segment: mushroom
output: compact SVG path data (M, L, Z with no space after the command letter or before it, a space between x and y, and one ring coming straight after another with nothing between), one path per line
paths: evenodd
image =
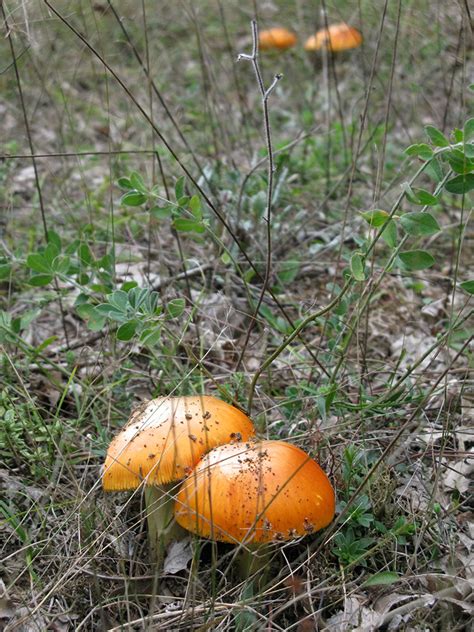
M296 36L293 32L281 27L275 27L270 29L261 31L259 34L259 50L285 50L294 46L297 40Z
M345 23L332 24L327 28L319 30L316 34L309 37L306 42L304 48L308 51L317 51L324 48L332 52L338 52L359 47L362 42L362 35L358 30Z
M177 534L173 516L174 496L172 490L174 484L184 478L208 450L222 444L251 438L255 432L253 425L249 418L237 408L211 396L159 397L143 404L133 412L128 422L111 443L108 449L102 475L104 491L133 490L143 484L151 552L155 561L159 563L168 544Z
M266 543L285 541L303 537L325 527L332 521L335 511L335 494L330 482L321 467L300 448L282 441L267 440L258 442L226 445L215 448L205 455L192 472L184 481L177 495L175 514L177 522L186 529L200 536L219 541L246 545L247 561L241 568L246 575L250 570L259 568L259 561L249 564L248 553L254 558L252 549ZM265 554L259 558L265 560Z

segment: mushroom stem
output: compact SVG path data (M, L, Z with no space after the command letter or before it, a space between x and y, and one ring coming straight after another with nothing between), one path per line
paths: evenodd
M245 580L255 575L255 579L259 587L262 587L266 581L270 558L271 548L270 544L250 544L240 550L237 555L237 563L238 575L241 580Z
M172 540L180 540L186 532L174 519L174 509L175 497L173 493L173 488L177 485L174 483L157 486L146 486L144 492L148 529L148 537L151 557L152 561L159 570L162 567L166 550Z

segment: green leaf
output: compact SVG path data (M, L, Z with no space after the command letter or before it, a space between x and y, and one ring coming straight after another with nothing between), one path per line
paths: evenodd
M94 259L91 251L87 243L83 243L79 246L78 251L78 255L81 262L85 265L90 265L93 261Z
M413 236L430 235L435 233L441 230L437 221L430 213L415 212L407 213L400 217L400 222L406 233Z
M386 242L389 247L395 248L397 244L397 239L398 233L396 224L392 218L385 226L381 234L382 239Z
M365 281L365 268L364 259L361 254L356 252L352 256L350 262L350 268L353 276L355 280L360 281Z
M83 319L86 320L90 318L95 314L95 310L94 306L89 303L79 303L81 304L76 305L76 311L79 316Z
M436 205L439 201L438 197L423 189L419 188L413 190L420 205Z
M464 145L464 152L467 158L471 160L474 159L474 143L472 142Z
M29 284L36 287L39 287L47 285L52 282L53 278L53 276L48 274L36 274L38 275L33 275L29 280Z
M178 218L173 221L173 227L177 230L183 232L192 232L201 233L205 232L205 226L201 223L195 221L195 220L183 218Z
M96 306L95 309L96 313L102 317L107 317L114 321L123 323L127 321L127 314L122 310L115 307L108 303L103 303Z
M128 293L122 290L117 290L107 296L108 302L119 310L123 312L127 311L128 302L129 304L128 297Z
M269 323L271 327L280 332L285 334L289 334L294 329L284 319L279 317L275 317L272 311L268 305L262 304L260 307L259 312L265 320Z
M143 331L140 336L140 341L144 346L151 347L155 346L159 342L161 338L161 329L158 325L154 327L148 328Z
M415 144L408 147L405 151L406 155L417 157L424 161L430 160L434 155L432 148L426 144L422 143L420 144Z
M79 293L74 303L74 305L76 308L81 305L86 304L87 304L89 298L87 294L82 292L80 293Z
M148 191L143 178L138 172L135 171L130 174L130 183L133 189L134 189L146 195Z
M202 214L201 201L198 195L193 195L189 202L189 208L191 212L196 219L200 221L202 218Z
M92 331L98 331L102 330L106 322L106 318L98 312L94 306L88 303L83 303L76 306L76 311L81 318L86 321L88 328Z
M80 239L75 239L66 246L64 250L64 254L68 256L72 256L78 249L81 243Z
M412 189L407 182L404 187L406 196L409 201L415 204L420 205L434 205L438 203L438 198L427 191L420 188Z
M38 354L45 350L45 349L58 339L58 336L54 335L47 338L39 345L34 350L36 354Z
M465 143L469 142L473 140L474 140L474 118L470 118L465 122L464 127L463 139Z
M159 220L164 219L168 219L172 214L173 207L168 205L169 206L161 207L156 206L150 209L150 213L154 218Z
M61 250L61 240L58 234L58 233L53 230L48 230L47 233L47 239L48 243L50 243L54 244L58 251L59 253Z
M469 280L460 283L460 287L466 292L470 294L474 294L474 280Z
M300 261L297 259L290 259L292 260L283 261L280 266L280 268L277 273L277 275L281 283L290 283L295 280L298 274L300 267Z
M363 582L362 586L364 587L384 585L389 585L400 581L399 573L388 571L384 571L382 572L376 573Z
M452 134L453 132L453 137L456 143L462 142L464 139L464 132L458 128L454 128Z
M21 327L21 318L14 318L11 322L11 328L13 332L17 334L20 333Z
M438 158L435 158L428 163L427 163L424 169L424 173L431 178L434 182L438 183L442 180L444 176L440 161Z
M138 286L137 282L132 280L130 281L126 281L122 284L121 289L122 290L126 292Z
M136 190L131 190L123 195L121 199L121 204L127 206L135 207L139 206L143 204L147 201L147 196L144 194Z
M0 264L0 280L4 280L8 278L9 277L11 273L11 269L12 269L10 264Z
M42 254L44 258L48 263L51 267L53 260L60 254L60 251L56 244L52 242L51 242L49 243L48 243Z
M131 339L134 335L139 324L139 321L135 320L131 320L121 325L118 329L116 333L116 338L122 341L127 341Z
M103 269L111 272L114 264L114 257L109 253L108 253L103 256L96 262L96 266L98 269L103 268Z
M185 194L185 177L181 175L176 182L175 187L175 192L176 200L178 200L184 196Z
M450 144L448 140L442 132L435 127L430 125L425 126L425 130L432 144L438 147L446 147Z
M118 186L123 189L128 190L133 189L133 187L128 177L120 177L117 181Z
M224 251L220 258L223 264L227 266L228 265L232 262L232 260L230 254L229 255L228 251Z
M177 298L169 301L166 307L168 313L171 318L176 318L180 316L183 312L185 308L185 299L181 298Z
M41 254L35 253L27 256L26 263L27 267L36 272L45 273L50 273L51 269L50 265Z
M85 273L81 273L77 275L76 279L78 284L84 286L88 284L90 280L90 275L89 275Z
M52 270L58 274L66 275L70 267L70 258L66 256L57 256L52 263Z
M399 252L399 258L402 262L405 268L412 271L423 270L429 268L434 265L435 261L434 257L426 251L420 250L414 250L410 251Z
M103 317L98 315L93 315L87 322L88 329L94 332L96 332L100 331L104 328L106 321L107 320Z
M128 301L130 305L133 309L138 309L146 299L149 293L149 290L145 288L133 287L128 292Z
M372 210L370 211L361 212L362 217L364 218L367 223L373 227L380 227L386 223L390 214L386 211L382 210Z
M177 202L178 206L183 208L188 207L188 206L190 202L190 197L185 195L178 199L177 198Z
M446 154L446 157L453 171L460 174L464 174L474 170L474 161L470 160L461 149L454 149Z
M468 192L474 189L474 174L463 174L465 175L460 175L448 181L445 186L446 191L455 194L463 194Z

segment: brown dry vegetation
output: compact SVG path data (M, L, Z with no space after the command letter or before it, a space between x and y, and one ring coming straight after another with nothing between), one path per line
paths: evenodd
M414 143L430 143L423 126L433 125L460 147L456 133L473 114L473 31L467 3L365 0L242 2L215 0L176 3L9 0L2 2L0 54L0 490L0 630L110 630L467 630L472 612L472 413L474 400L472 295L459 284L474 278L472 198L442 189L457 173L448 160L435 160L443 174L419 173L412 185L438 196L427 208L402 192L425 162L403 152ZM298 541L274 546L266 586L236 579L233 547L190 538L169 551L163 574L154 574L149 558L141 492L104 495L99 478L108 443L136 406L151 397L207 392L248 407L262 437L290 440L307 451L326 469L337 491L339 516L330 528ZM298 33L299 45L285 52L261 54L260 67L267 87L276 73L284 74L267 101L275 164L270 229L266 220L267 165L261 97L250 63L235 58L252 50L250 20L256 16L260 29L282 24ZM116 333L121 321L97 320L81 304L97 305L131 282L156 292L162 314L135 315L130 339ZM324 22L352 22L365 36L362 48L338 56L304 53L303 42ZM369 226L360 212L377 209L393 212L398 235L371 246L360 281L351 276L351 256L365 252L379 229ZM159 198L136 206L123 204L118 179L137 171ZM435 217L439 230L406 238L399 216L424 210ZM414 270L389 261L398 246L400 251L420 249L435 257L433 266ZM65 263L53 276L39 269L47 231ZM201 198L202 218L176 207L175 183L188 195ZM286 347L282 342L304 318L321 311ZM169 199L180 220L195 221L194 231L171 221ZM147 345L141 335L146 325L156 337ZM325 311L351 277L344 295Z

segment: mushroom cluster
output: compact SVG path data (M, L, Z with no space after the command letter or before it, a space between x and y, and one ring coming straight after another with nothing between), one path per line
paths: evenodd
M211 396L155 398L135 410L127 424L113 440L109 446L102 474L103 488L107 491L136 489L143 484L147 516L149 540L152 558L157 565L161 564L166 547L172 539L179 539L181 528L210 539L248 546L261 546L269 543L301 538L327 526L333 519L335 511L335 494L327 476L316 462L300 448L283 441L257 440L251 420L237 408Z
M128 422L111 443L108 449L102 475L103 489L107 491L134 490L143 484L148 526L148 535L152 558L159 564L171 539L180 538L173 516L176 484L187 476L205 453L216 446L232 442L250 439L255 433L254 426L248 417L237 408L211 396L157 398L145 403L133 412Z
M362 35L357 29L344 22L329 25L327 28L321 29L307 39L304 45L305 51L316 51L325 50L336 53L356 48L360 46L362 42ZM294 32L282 27L275 27L259 32L259 49L263 51L279 51L286 50L294 46L297 42L297 37Z

